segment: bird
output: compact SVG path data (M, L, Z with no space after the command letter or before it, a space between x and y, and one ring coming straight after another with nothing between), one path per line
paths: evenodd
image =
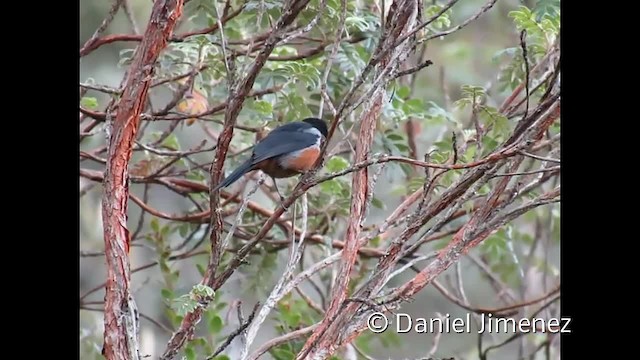
M286 178L305 173L312 168L320 154L321 147L328 135L328 129L325 121L319 118L309 117L299 121L287 123L275 128L256 144L250 157L225 178L215 187L214 191L227 187L249 172L259 170L272 178L276 190L282 202L284 198L278 189L275 179Z

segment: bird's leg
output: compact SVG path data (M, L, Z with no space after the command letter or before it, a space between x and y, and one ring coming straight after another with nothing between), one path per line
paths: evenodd
M285 206L284 205L285 197L281 194L277 185L276 179L273 176L271 177L275 188L280 198L281 204L284 210L286 211L289 209Z

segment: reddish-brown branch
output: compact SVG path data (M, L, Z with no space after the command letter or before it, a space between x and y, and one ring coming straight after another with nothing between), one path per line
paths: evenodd
M560 285L559 285L549 292L537 298L530 300L517 303L499 308L489 309L491 308L474 307L464 301L459 299L435 279L431 283L446 299L467 310L480 314L491 314L495 317L503 317L512 316L517 313L517 309L543 301L560 291Z
M199 118L220 112L226 109L228 103L225 102L214 106L203 112L198 114L188 115L178 115L164 116L164 114L158 113L151 115L145 113L145 116L154 118L152 120L162 120L175 121L186 120L192 118ZM80 107L80 112L96 120L91 126L91 128L89 126L82 131L87 132L101 121L106 120L106 114L103 112L97 112ZM258 98L267 94L276 93L282 89L282 85L277 85L266 89L253 91L251 91L246 97ZM249 131L255 131L257 129L240 125L233 125L237 128Z
M301 351L302 355L307 353L316 341L323 333L332 321L347 296L348 286L353 266L356 261L359 249L363 244L358 240L365 211L366 200L370 191L368 187L369 179L367 166L354 174L352 180L352 190L349 221L347 228L344 247L336 281L331 293L331 301L322 322L310 337ZM362 117L356 149L355 162L363 162L367 160L375 132L384 94L380 92Z
M80 51L80 58L87 55L101 46L115 42L138 42L142 41L144 35L128 34L111 34L99 38L93 39L93 41L86 43ZM218 23L204 29L188 32L175 36L170 37L168 41L177 42L183 41L188 37L196 35L210 34L218 30ZM223 24L240 14L243 8L239 6L239 8L227 16L222 21Z
M272 339L265 343L261 346L253 353L247 359L253 360L257 360L262 355L274 347L292 340L298 338L311 332L317 328L319 324L315 324L307 327L303 328L290 332L278 337Z
M245 76L240 78L238 82L229 84L231 90L225 113L225 123L218 140L218 144L210 172L210 208L215 209L219 203L219 191L212 191L219 182L227 153L233 134L236 121L247 95L251 90L256 78L287 27L291 25L300 12L308 4L309 0L297 0L288 4L266 40L263 47ZM221 255L223 251L221 238L222 224L221 214L217 211L212 211L210 240L211 246L211 256L202 283L214 288L219 288L239 265L241 261L232 261L223 274L216 276ZM202 315L203 307L200 307L185 316L178 329L170 339L166 349L160 359L171 359L185 343L194 330ZM256 244L266 233L267 229L262 235L258 234L250 243ZM276 219L281 213L270 217L272 227ZM238 256L233 260L237 260L239 256L243 257L247 254L241 255L243 249L239 249ZM229 79L235 78L235 74L229 74Z
M168 259L170 261L176 261L191 258L196 256L208 254L206 250L202 250L200 251L193 251L186 253L184 253L177 255L170 256ZM105 287L107 283L105 282L89 290L84 294L80 298L81 304L85 298ZM143 265L131 270L131 274L151 268L159 264L158 260L150 263Z
M404 232L387 249L385 257L381 258L371 279L367 281L353 297L368 299L378 293L388 277L391 267L396 264L401 253L402 245L421 227L464 195L469 188L483 177L487 179L491 168L495 169L508 161L506 153L514 154L526 148L533 147L559 115L559 102L555 102L544 111L537 111L532 114L533 118L522 131L522 135L515 144L504 144L488 158L494 157L493 161L499 160L496 164L486 163L465 173L455 186L451 187L425 209L418 219L412 221ZM421 271L409 282L394 292L395 296L389 296L384 305L392 310L396 304L413 296L425 286L471 249L477 246L500 226L534 207L554 202L552 198L559 194L559 189L542 197L538 201L519 208L496 219L497 212L487 213L486 208L491 207L495 209L496 201L491 199L475 210L472 217L454 236L448 247L439 252L438 258ZM341 308L341 312L332 319L332 323L325 332L325 336L318 341L318 346L313 358L325 358L339 347L350 342L367 328L362 309L363 303L350 302ZM502 192L501 185L490 197ZM488 215L495 218L485 220ZM298 358L305 358L303 353ZM502 204L497 207L503 208Z
M107 266L107 282L105 300L104 356L108 359L139 359L136 331L137 321L130 288L129 233L127 226L127 209L129 193L128 182L128 167L133 145L140 120L139 116L143 108L153 71L153 65L162 50L165 46L182 11L183 0L157 0L154 5L149 23L142 41L135 54L125 82L123 94L118 106L119 110L114 122L110 143L104 180L104 194L102 208L106 260Z
M219 139L213 163L211 167L210 208L215 208L219 202L219 191L213 191L223 173L223 167L228 149L234 132L234 126L247 94L249 94L258 75L280 38L284 29L293 22L301 10L305 7L309 0L299 0L290 4L287 10L278 21L272 32L266 40L263 49L257 56L252 66L245 77L237 84L231 84L233 90L229 97L225 113L225 123ZM219 213L213 211L211 219L211 225L216 231L211 231L212 256L203 282L210 285L214 282L215 275L222 251L220 237L222 226L222 219Z
M100 26L94 33L90 39L84 44L80 51L81 55L87 49L91 47L98 41L99 37L106 29L113 20L116 13L119 9L122 4L123 0L118 0L113 3L111 8L109 12L105 18L102 22Z
M207 210L193 214L185 215L175 215L167 214L153 208L134 195L130 194L131 199L139 206L145 211L157 217L166 219L174 221L193 222L202 222L202 219L210 217L210 210Z
M482 222L487 213L485 207L493 207L488 201L484 206L474 211L472 218L456 233L447 247L439 252L437 258L408 282L394 291L392 296L386 297L385 307L391 309L400 302L411 298L461 257L477 246L492 233L503 224L514 219L533 207L551 203L554 197L559 196L559 188L541 196L538 200L503 215L497 215L495 211L490 214L493 219ZM349 303L340 314L348 314L335 319L335 323L339 324L343 328L349 327L348 331L340 335L338 339L339 345L345 344L351 341L366 328L366 323L361 316L353 320L353 315L357 313L362 304ZM551 119L556 115L553 111L548 113L546 117L537 122L536 126L526 131L531 138L535 138L540 131L549 127ZM363 295L367 297L372 293L370 284L366 286L355 295ZM388 258L393 258L395 253L393 243L391 249L387 250L388 255L381 259L381 263L388 262ZM380 265L376 270L376 275L382 270ZM473 172L483 173L482 169L477 169Z
M209 221L210 210L188 215L175 215L167 214L152 208L146 204L141 199L130 193L130 198L143 209L156 216L170 220L177 221L194 221L203 223ZM167 182L184 188L192 192L204 192L208 191L208 187L200 183L188 180L176 178L162 178ZM252 212L268 218L274 217L274 211L268 209L253 201L247 201L247 208ZM368 247L363 247L358 249L359 255L370 258L373 257L380 257L386 254L386 251ZM80 169L81 176L94 181L102 181L103 175L98 171L92 170ZM304 239L322 245L326 245L326 240L321 235L315 234L308 234ZM446 236L451 235L451 231L433 234L422 241L427 242L438 240ZM338 249L343 249L346 242L339 240L332 240L332 247ZM242 201L239 197L223 193L223 198L238 203ZM268 242L273 246L288 246L290 240ZM287 221L278 217L277 221L286 229L290 229L291 224ZM459 211L452 216L452 220L458 218L466 214L466 211ZM300 235L302 231L297 226L294 230L296 235ZM360 238L360 243L365 238ZM394 214L399 213L396 210Z
M367 166L364 171L360 170L353 175L352 182L352 191L349 221L347 228L345 243L335 284L331 292L331 301L324 318L318 327L308 339L302 349L297 355L296 359L317 358L326 358L335 351L337 343L335 339L339 331L328 330L330 326L335 325L334 320L343 307L347 294L351 271L356 260L359 248L364 244L359 241L361 225L365 212L366 200L369 195ZM415 15L415 3L411 1L393 1L387 17L386 28L381 39L378 50L373 57L380 59L378 73L384 73L386 66L390 63L391 59L389 55L381 56L378 51L386 44L392 44L411 23L411 17ZM376 128L377 120L380 115L383 98L383 92L379 89L362 115L358 139L356 146L355 163L362 163L367 160ZM336 124L335 118L332 131Z
M477 224L475 216L456 233L450 243L438 253L436 260L430 264L421 271L412 279L397 289L394 293L401 299L407 299L412 297L434 279L444 271L461 256L467 253L475 246L488 237L495 229L486 229L480 232L470 239L465 239L473 230Z

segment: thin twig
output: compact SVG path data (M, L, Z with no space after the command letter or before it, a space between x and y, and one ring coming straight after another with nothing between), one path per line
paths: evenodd
M302 231L298 245L296 245L295 236L293 236L294 241L291 243L290 256L287 265L282 275L272 290L269 296L260 310L255 322L251 324L247 332L246 342L241 352L240 359L245 360L249 355L249 349L255 338L260 327L270 312L275 306L280 299L298 285L288 285L296 279L291 279L296 267L302 256L302 251L304 248L304 241L307 229L307 215L308 209L306 192L302 197Z
M158 321L147 315L143 313L139 313L140 317L145 319L147 320L156 326L160 329L169 334L171 334L172 330ZM92 308L81 304L80 309L83 310L99 312L103 312L105 310L102 308Z
M469 24L477 19L483 14L485 13L493 7L498 0L489 0L486 4L481 7L476 13L457 26L448 30L434 34L418 41L418 44L434 39L443 37L451 34L460 30Z
M82 57L85 52L97 42L99 37L106 29L110 25L113 20L123 1L124 0L115 0L112 5L107 15L103 20L100 26L96 30L90 39L86 41L80 50L80 56Z
M524 331L526 332L518 332L501 342L497 344L488 347L484 349L483 353L479 354L481 359L486 359L489 351L499 348L522 336L529 334L530 332ZM536 315L544 310L560 299L560 295L558 295L541 307L528 318L530 322Z
M526 103L523 118L527 117L529 110L530 96L530 92L529 88L530 84L530 74L527 49L526 38L526 33L527 35L526 29L522 29L520 36L520 45L521 47L523 60L525 68L525 95Z
M550 172L556 171L561 169L561 167L560 166L556 166L554 167L544 168L542 169L529 171L519 172L510 173L494 174L493 177L514 176L528 175L532 174Z
M259 306L259 302L255 304L253 309L248 319L244 322L242 322L240 326L228 336L224 343L219 346L213 353L205 359L210 360L214 358L228 347L235 338L246 330L246 329L252 322L255 316L257 310Z
M256 360L262 355L268 351L272 348L292 340L303 336L311 332L317 328L319 324L315 324L310 326L296 330L270 340L261 346L254 352L248 357L248 360Z
M544 157L533 154L523 151L519 151L518 153L525 156L533 158L538 160L556 163L561 163L561 160L547 157Z
M435 354L438 348L438 347L442 333L441 329L439 329L435 335L433 339L432 347L431 348L427 355L428 358L432 358ZM441 320L441 322L445 320L445 316L437 312L435 313L436 317Z

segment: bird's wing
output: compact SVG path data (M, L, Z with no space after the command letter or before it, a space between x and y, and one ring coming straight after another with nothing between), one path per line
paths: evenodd
M275 157L304 149L317 143L317 136L314 134L293 130L295 131L274 131L257 144L253 151L254 155L252 159L254 164Z

